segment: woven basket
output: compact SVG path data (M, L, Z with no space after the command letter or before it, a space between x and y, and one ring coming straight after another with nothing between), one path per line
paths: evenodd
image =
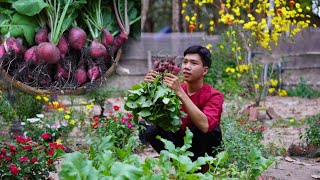
M35 95L78 95L83 94L89 91L93 88L103 84L103 83L109 75L110 76L115 69L119 62L122 53L122 49L119 49L110 68L107 70L105 74L95 81L94 85L87 83L80 87L76 87L72 89L71 88L58 90L49 90L41 88L36 87L32 87L21 82L15 79L6 72L6 70L0 67L0 77L6 81L11 85L24 92Z

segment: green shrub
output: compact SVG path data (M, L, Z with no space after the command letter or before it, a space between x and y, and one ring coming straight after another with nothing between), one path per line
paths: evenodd
M318 114L314 116L307 116L305 121L307 125L307 127L305 132L302 136L307 142L307 144L311 144L316 146L319 147L320 147L320 114Z
M320 97L320 91L313 88L309 85L305 83L307 82L302 78L301 77L300 81L295 88L291 88L287 90L289 96L301 97L306 98L313 98Z

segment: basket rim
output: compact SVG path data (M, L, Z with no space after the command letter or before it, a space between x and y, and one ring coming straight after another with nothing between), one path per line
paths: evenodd
M24 82L19 81L15 79L7 73L7 71L1 67L0 66L0 71L1 79L3 79L8 82L11 86L12 89L12 86L24 92L34 95L80 95L90 91L90 90L89 86L83 85L85 86L77 87L74 89L54 90L49 90L36 87L32 87L23 83ZM120 47L117 51L116 56L111 66L106 72L105 74L98 79L95 83L97 84L101 84L104 79L112 74L119 62L122 53L122 49Z

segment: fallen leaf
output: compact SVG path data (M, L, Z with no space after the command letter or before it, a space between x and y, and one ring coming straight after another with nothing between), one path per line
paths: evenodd
M320 175L311 175L312 178L316 179L320 179Z

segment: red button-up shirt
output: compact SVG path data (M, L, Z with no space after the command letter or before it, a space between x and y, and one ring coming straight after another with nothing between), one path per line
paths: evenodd
M224 100L223 94L219 91L207 84L203 84L203 87L198 91L194 94L190 96L189 97L196 106L207 116L208 120L209 127L209 131L212 131L216 126L220 126L220 122L221 118L222 108ZM191 128L194 125L189 116L185 117L187 118L181 118L182 122L182 125L181 127L184 131L187 127ZM188 95L187 91L187 84L182 82L181 86ZM186 113L185 108L183 104L181 110Z

